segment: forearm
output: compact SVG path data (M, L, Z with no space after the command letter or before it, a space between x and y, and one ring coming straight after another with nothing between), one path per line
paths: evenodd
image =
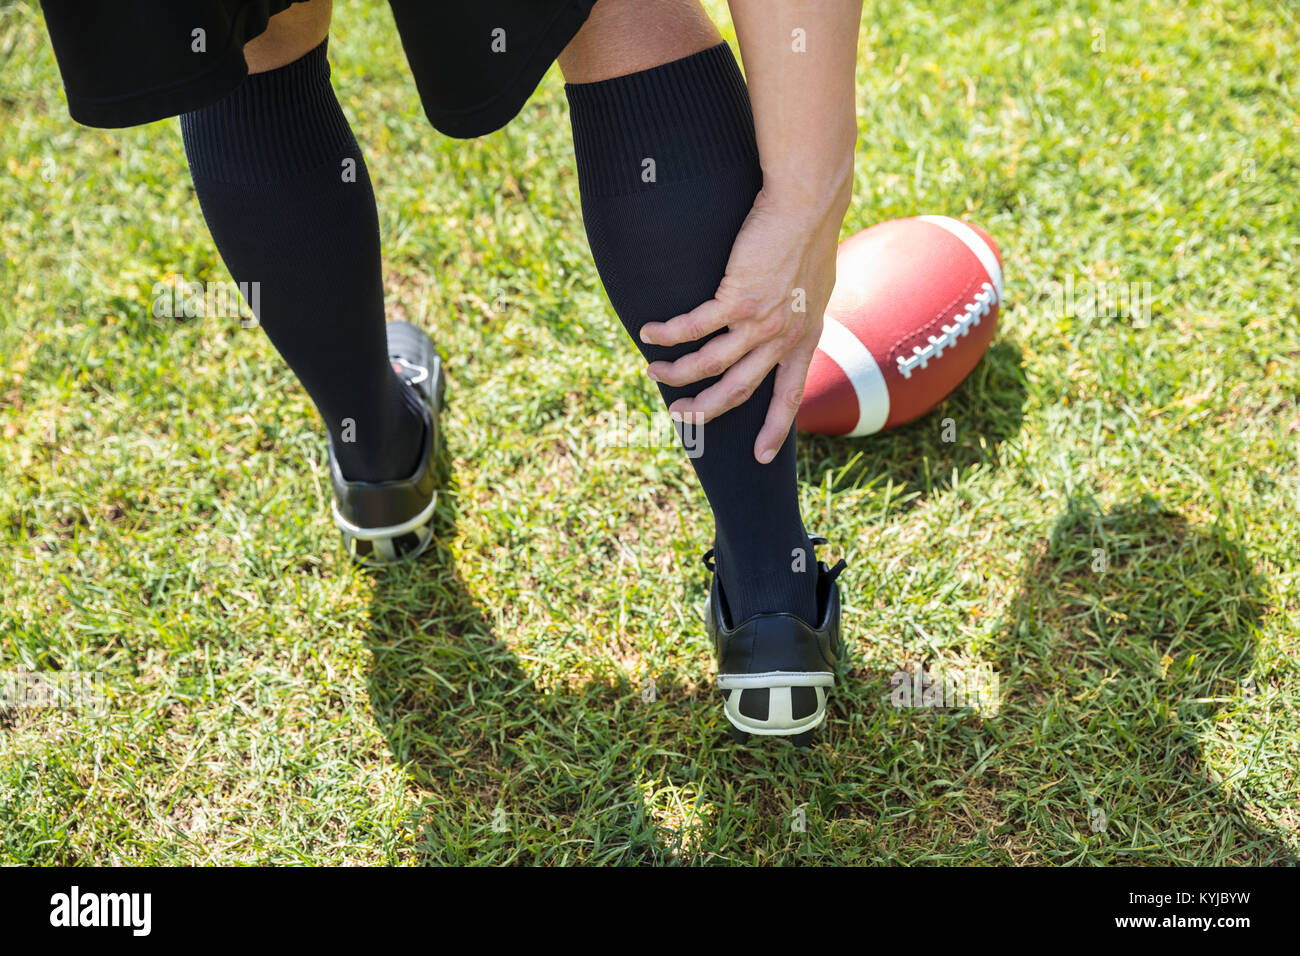
M766 193L778 201L843 215L851 193L853 157L856 138L855 73L862 0L728 0L746 72Z

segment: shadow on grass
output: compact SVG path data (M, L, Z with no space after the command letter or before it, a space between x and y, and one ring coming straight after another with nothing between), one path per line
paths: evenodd
M1220 528L1198 527L1147 498L1105 510L1086 500L1073 502L1024 566L1020 589L986 644L944 648L911 663L876 660L853 671L836 696L828 733L806 766L830 782L799 794L823 819L820 858L896 864L1278 865L1296 862L1296 832L1283 824L1294 785L1283 747L1268 747L1268 709L1243 707L1243 694L1271 692L1269 676L1256 669L1258 629L1268 608L1267 590L1242 547ZM926 700L909 707L891 707L889 673L919 668L978 693L970 678L997 677L995 707Z
M395 759L404 765L415 800L406 821L420 862L431 864L636 864L660 860L671 850L658 841L637 781L635 734L618 715L638 693L625 682L541 689L521 665L516 653L495 636L491 615L467 589L456 569L456 558L443 543L452 539L457 498L455 485L443 482L434 544L418 563L375 573L369 647L374 660L368 683L372 711Z
M463 584L450 551L439 544L421 563L376 575L370 639L372 710L396 760L405 767L413 797L406 823L419 860L430 863L617 864L780 862L1275 864L1295 861L1288 835L1264 822L1257 800L1287 792L1287 770L1255 763L1258 745L1216 719L1253 672L1257 629L1267 607L1266 591L1241 547L1219 529L1197 528L1148 499L1109 510L1075 501L1028 563L1008 622L984 654L1000 676L1001 707L997 714L897 712L886 703L888 688L859 673L838 694L826 735L813 749L799 752L781 740L737 748L727 738L707 681L657 675L659 703L646 707L625 679L588 680L541 688L511 649L495 636L492 615ZM444 491L437 541L453 539L455 486ZM791 809L808 806L808 833L791 833ZM1249 798L1237 788L1249 768Z
M997 340L963 384L934 410L908 425L882 434L853 438L800 435L801 480L818 487L829 479L834 490L843 490L882 477L892 483L898 497L911 501L951 486L954 472L960 477L974 468L995 466L997 446L1020 432L1026 393L1022 351L1013 343Z
M1219 528L1197 528L1148 497L1107 511L1088 501L1074 501L1029 563L995 666L1001 675L1003 734L1011 733L999 760L1013 794L1002 805L1014 809L1020 841L1057 843L1052 861L1276 864L1295 860L1286 835L1259 823L1259 809L1240 800L1237 777L1247 771L1271 773L1251 758L1255 743L1239 748L1232 729L1215 719L1223 707L1251 692L1258 630L1267 606L1267 591L1240 545ZM1074 849L1046 836L1068 828L1071 820L1083 837ZM1225 765L1225 753L1207 754L1218 743L1233 749L1226 775L1212 768ZM1041 777L1049 785L1030 795L1026 781ZM1255 780L1254 793L1272 789Z

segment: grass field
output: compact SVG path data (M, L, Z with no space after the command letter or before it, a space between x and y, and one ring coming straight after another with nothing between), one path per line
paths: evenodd
M416 566L372 574L343 559L329 515L321 423L261 332L228 318L154 319L151 288L168 277L228 280L198 211L175 120L123 131L86 130L70 121L34 0L0 1L0 354L0 671L104 671L107 709L12 709L0 714L0 861L14 863L1284 864L1300 853L1300 577L1300 211L1300 22L1288 3L1007 1L986 18L968 3L869 2L862 30L856 191L844 232L926 211L970 217L1000 241L1009 284L998 336L986 362L939 411L894 434L801 442L804 515L850 563L844 581L849 657L821 742L806 752L778 740L737 748L725 733L700 615L711 522L688 465L671 443L611 444L602 423L618 409L658 414L658 398L602 293L581 226L562 82L556 69L508 129L473 143L439 137L423 119L386 4L342 1L331 46L336 87L366 152L381 204L390 314L428 327L449 359L446 474L435 551ZM892 706L891 674L997 675L996 698L956 709ZM1087 291L1141 289L1115 316Z

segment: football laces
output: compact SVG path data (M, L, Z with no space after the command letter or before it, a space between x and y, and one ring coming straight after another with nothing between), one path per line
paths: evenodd
M958 339L967 336L972 328L977 327L996 302L996 293L990 282L984 282L979 292L957 314L950 325L942 326L939 334L929 336L927 344L914 347L911 355L900 355L897 359L899 373L905 378L910 378L913 369L926 368L929 362L941 358L945 350L955 345Z

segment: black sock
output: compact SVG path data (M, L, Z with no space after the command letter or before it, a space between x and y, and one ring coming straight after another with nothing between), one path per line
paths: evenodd
M726 43L648 70L599 82L567 85L584 221L591 249L611 304L648 361L673 360L697 349L705 341L669 348L640 343L640 326L687 312L715 295L733 243L762 183L750 105L744 80ZM703 454L691 459L715 515L717 565L733 624L759 612L790 611L812 623L816 614L816 562L798 510L793 431L770 464L757 463L753 449L773 392L773 372L747 402L701 427ZM718 379L710 379L682 388L659 386L666 404L696 394Z
M181 116L181 129L195 187L216 246L236 282L258 283L258 320L312 398L327 425L343 474L351 480L377 481L409 476L417 466L423 427L418 411L401 394L406 387L394 372L387 357L379 230L374 195L362 155L330 84L326 42L287 66L251 76L229 96L213 105Z

